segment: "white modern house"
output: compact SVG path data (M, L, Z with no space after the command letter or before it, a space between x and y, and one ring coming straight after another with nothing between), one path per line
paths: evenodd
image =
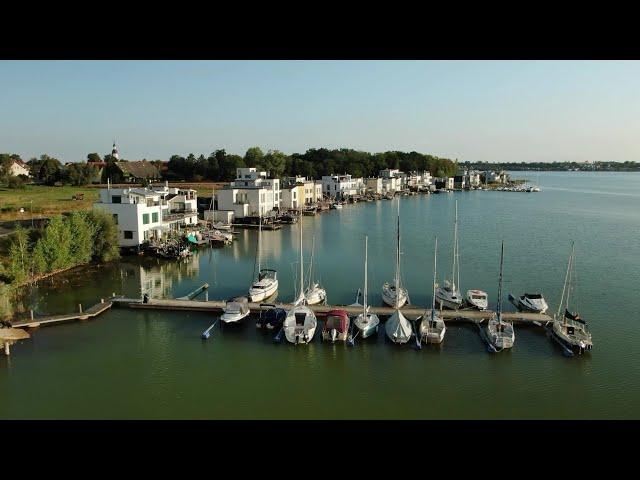
M432 179L431 175L429 171L424 171L420 172L411 172L407 177L407 186L416 189L428 189L432 183Z
M259 171L253 167L248 168L238 168L236 178L232 183L216 192L218 209L222 211L232 211L234 218L256 217L273 215L274 210L279 210L281 203L281 191L279 179L267 178L267 172Z
M365 187L363 178L354 178L349 174L345 174L341 175L336 175L322 176L322 192L325 196L334 198L337 197L347 197L357 195L364 193Z
M397 169L384 169L379 172L379 177L383 180L382 189L382 194L393 193L402 190L406 187L408 180L407 174Z
M149 240L164 238L170 233L191 225L195 226L198 222L197 213L197 191L190 189L172 188L165 186L154 186L150 188L108 188L100 190L100 200L93 205L93 209L102 209L112 214L117 226L120 247L136 247Z

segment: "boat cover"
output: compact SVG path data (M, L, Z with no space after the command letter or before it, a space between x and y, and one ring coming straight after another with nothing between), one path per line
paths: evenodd
M343 333L347 331L348 317L346 311L342 310L332 310L327 313L326 320L324 326L324 330L336 329L338 332Z
M286 310L279 308L274 308L265 312L265 318L264 316L266 322L272 324L281 324L286 317Z

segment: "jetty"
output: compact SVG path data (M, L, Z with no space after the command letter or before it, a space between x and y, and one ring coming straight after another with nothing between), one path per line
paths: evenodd
M221 313L227 301L219 300L200 301L181 299L150 299L145 302L128 298L115 297L110 299L112 303L118 306L135 309L186 311L196 311L212 313ZM487 319L495 318L496 312L489 310L484 311L460 309L461 310L441 310L438 314L448 321L466 321L476 323L480 323ZM507 321L524 324L542 325L553 320L550 315L524 312L502 312L502 318ZM320 317L326 316L329 311L336 309L344 310L350 315L359 315L362 311L362 306L340 305L310 305L309 308ZM431 310L427 308L413 305L408 305L400 309L407 318L413 320L424 315L430 316ZM392 307L380 306L370 306L369 313L384 317L391 316L395 311ZM247 303L251 313L259 313L266 310L270 307L263 303ZM293 308L293 304L283 303L275 303L275 307L287 310Z
M11 323L14 328L36 328L45 325L57 324L67 322L79 320L84 320L98 316L111 308L113 304L112 302L101 299L101 301L84 311L81 304L79 304L77 312L67 314L55 315L48 315L35 318L32 310L30 313L31 315L29 319L18 320Z

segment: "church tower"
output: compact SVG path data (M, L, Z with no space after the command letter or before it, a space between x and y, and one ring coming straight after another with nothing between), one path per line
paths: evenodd
M114 140L112 152L112 157L113 157L117 160L119 160L120 159L118 151L116 145L115 140Z

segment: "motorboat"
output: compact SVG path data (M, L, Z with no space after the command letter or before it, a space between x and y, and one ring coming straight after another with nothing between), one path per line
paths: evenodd
M459 263L457 227L458 210L457 209L457 200L455 204L454 231L453 256L451 280L445 279L444 286L436 286L435 295L436 303L441 307L455 310L460 308L463 303L463 298L458 287L459 285Z
M277 271L273 269L261 269L261 255L262 215L259 218L259 225L256 260L257 264L258 277L252 284L248 293L250 302L258 302L263 301L271 297L277 293L278 287Z
M328 312L322 330L322 340L334 342L339 341L346 341L349 333L350 320L346 311L339 309L335 309Z
M502 298L503 268L504 243L502 243L501 253L498 298L497 302L496 315L488 320L485 333L488 344L491 351L496 352L513 347L515 339L515 332L512 324L503 320L502 315Z
M468 306L475 309L485 311L488 307L488 294L484 291L475 289L471 289L466 291L465 301Z
M222 315L220 318L222 322L227 324L239 322L250 314L250 310L248 306L248 299L245 297L235 297L226 302Z
M425 312L420 323L419 331L421 340L427 343L442 343L446 332L446 326L444 320L437 312L435 304L436 281L437 259L437 238L436 236L434 251L434 267L432 289L432 301L431 310L429 314Z
M358 329L359 333L363 339L369 337L377 332L380 321L378 315L369 313L369 307L367 303L368 297L367 295L368 291L368 271L367 267L368 257L368 237L365 235L365 256L364 279L363 310L354 320L354 324Z
M517 307L519 311L524 311L536 313L545 313L548 309L548 304L541 293L526 293L517 298L510 294L509 295L509 300Z
M574 292L573 272L575 255L573 242L569 259L560 302L557 314L555 315L551 331L553 337L563 348L570 355L576 354L581 354L593 348L592 335L588 329L587 322L576 312L571 312L569 308L570 298Z
M333 209L342 209L342 204L338 202L334 203L333 203L330 208Z
M252 284L249 290L249 297L251 302L259 302L270 298L277 292L278 288L277 271L270 269L263 269L259 271L258 280Z
M382 298L385 304L397 309L402 308L408 301L408 291L401 285L400 264L400 209L399 200L398 198L397 229L396 256L395 261L395 274L394 283L385 282L382 287Z

